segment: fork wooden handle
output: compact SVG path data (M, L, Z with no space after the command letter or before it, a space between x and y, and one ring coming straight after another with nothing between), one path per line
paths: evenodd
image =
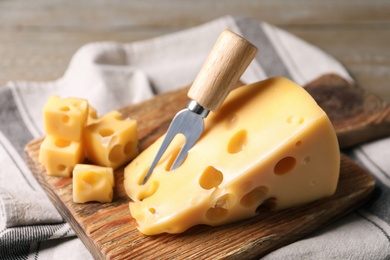
M231 90L235 88L238 81L251 62L257 54L257 48L247 40L229 30L224 30L219 37L188 93L188 97L198 102L203 107L211 111L216 111L223 102Z

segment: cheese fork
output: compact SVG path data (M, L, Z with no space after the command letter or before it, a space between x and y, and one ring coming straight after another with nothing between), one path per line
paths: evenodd
M227 96L235 87L238 81L251 62L257 54L257 48L247 40L229 30L224 30L219 37L189 91L188 96L191 100L185 109L181 110L173 119L168 129L165 137L150 167L143 180L142 184L145 184L151 175L154 169L174 137L180 133L184 135L186 140L170 169L173 170L180 166L186 157L188 152L195 144L201 135L204 129L204 120L211 111L215 112L223 102Z

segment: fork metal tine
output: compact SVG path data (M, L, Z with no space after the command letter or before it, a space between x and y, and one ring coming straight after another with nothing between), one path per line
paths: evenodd
M195 137L193 132L192 135L188 137L188 135L184 135L186 136L186 140L184 145L177 156L173 164L170 169L171 170L173 170L179 167L183 162L187 155L189 150L192 148L199 138L201 134L203 131L201 132L196 132L200 134ZM202 126L203 124L203 119L202 121Z
M163 141L148 171L143 180L142 184L145 184L148 179L153 171L155 167L168 147L176 133L169 126L169 128Z
M186 139L184 144L170 169L171 170L175 169L180 166L186 157L189 149L191 149L201 135L203 131L204 125L203 117L202 117L188 109L184 109L179 112L173 119L171 124L168 129L165 137L150 167L148 171L143 180L142 184L145 184L164 153L168 147L175 136L180 133L184 135Z
M191 149L203 132L204 124L204 120L210 111L216 111L228 95L236 86L236 84L257 53L257 48L252 44L243 38L229 30L224 30L218 39L187 94L191 100L187 105L187 109L182 110L176 115L171 123L164 141L152 163L143 181L145 183L159 161L175 135L181 133L185 136L186 141L170 169L174 169L181 165L187 154L189 149Z

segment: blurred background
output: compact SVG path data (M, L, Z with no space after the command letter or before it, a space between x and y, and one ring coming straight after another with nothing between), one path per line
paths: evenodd
M291 33L322 49L340 61L357 81L360 86L390 102L390 0L227 0L222 1L210 0L168 0L164 1L152 0L113 0L109 1L97 0L0 0L0 86L11 80L44 81L58 79L63 75L73 54L83 45L90 42L102 41L132 42L177 31L201 24L225 15L235 15L246 16L278 26Z

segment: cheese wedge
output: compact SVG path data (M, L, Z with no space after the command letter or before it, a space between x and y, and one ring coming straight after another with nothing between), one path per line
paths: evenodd
M113 169L110 167L105 167L93 165L83 164L78 164L74 167L73 174L73 201L76 203L82 203L94 201L105 203L106 202L112 202L113 197L114 177Z
M238 88L231 93L216 113L211 113L205 121L205 129L200 139L190 151L184 163L175 170L169 170L185 139L182 135L176 136L145 185L142 185L142 181L164 137L162 137L144 151L126 167L124 184L127 193L132 200L129 205L131 214L136 220L142 233L149 235L164 233L180 233L195 225L204 224L215 226L255 216L265 206L278 210L308 203L331 195L335 192L338 181L340 158L338 143L332 124L325 113L305 90L288 79L279 77Z

